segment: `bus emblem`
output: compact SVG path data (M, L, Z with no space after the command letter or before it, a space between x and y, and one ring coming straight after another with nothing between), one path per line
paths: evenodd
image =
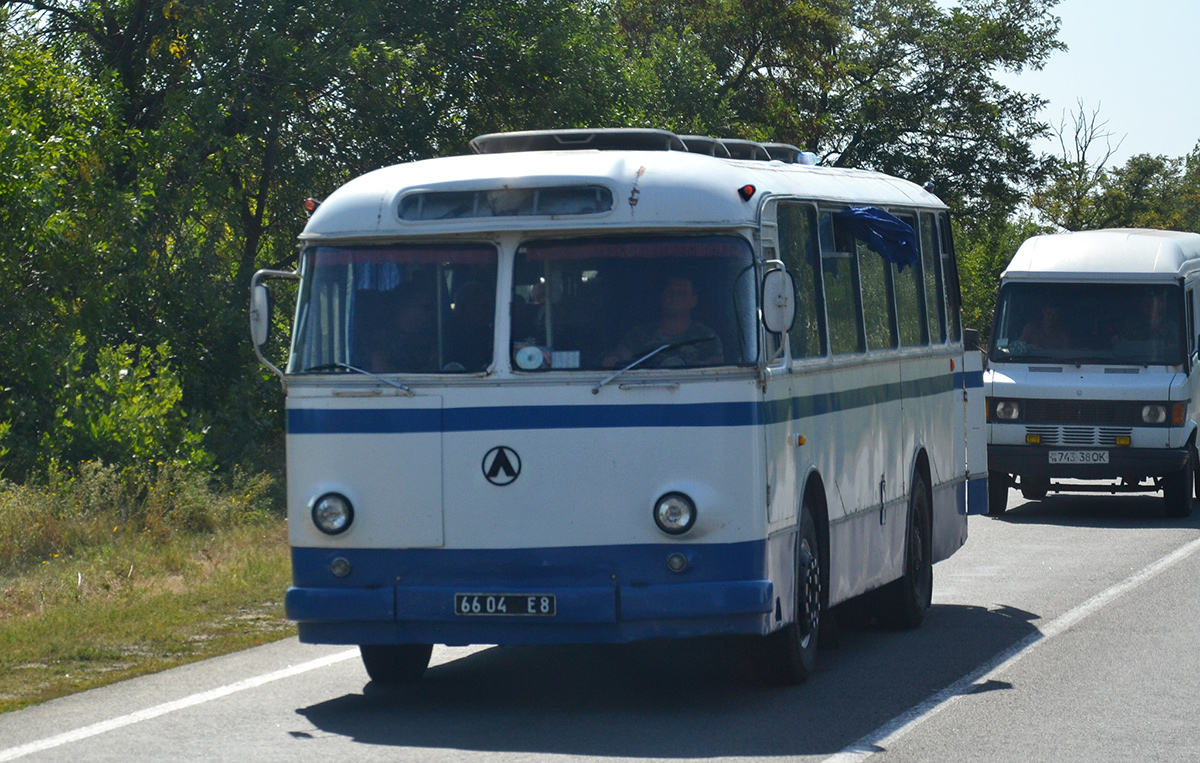
M488 451L483 460L482 467L485 478L493 485L502 486L509 485L517 479L521 470L521 461L517 453L511 448L504 446L497 446Z

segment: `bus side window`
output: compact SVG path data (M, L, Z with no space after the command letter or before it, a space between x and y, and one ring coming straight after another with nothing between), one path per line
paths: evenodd
M947 307L947 323L949 330L949 340L958 341L961 337L961 300L949 217L943 212L938 215L939 237L945 299Z
M933 213L921 213L920 218L920 233L922 257L922 278L924 286L925 300L930 341L934 343L944 343L946 339L946 324L945 317L946 303L943 297L944 290L940 266L940 249L936 223Z
M862 305L868 350L890 349L897 346L896 315L892 286L891 272L887 262L877 253L869 249L866 241L857 241L856 246L862 290Z
M854 250L853 237L833 220L832 211L821 212L819 228L822 268L821 278L827 315L829 339L829 351L834 354L848 354L865 352L866 347L862 318L862 306L860 297L858 259Z
M782 202L778 206L777 217L780 258L792 276L795 290L796 320L789 335L791 358L798 359L824 356L827 351L824 330L824 307L819 297L820 293L819 245L817 234L816 210L811 204Z
M894 286L898 327L901 347L920 346L928 343L928 335L926 330L924 294L919 281L921 269L921 260L902 269L897 265L890 266ZM915 216L898 213L897 217L916 231L917 221Z

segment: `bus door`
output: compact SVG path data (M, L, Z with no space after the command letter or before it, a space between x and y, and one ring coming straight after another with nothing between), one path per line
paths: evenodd
M986 514L988 497L987 480L987 432L984 414L985 408L983 381L983 354L975 347L977 340L966 342L962 364L963 429L965 438L966 475L968 482L966 501L967 514Z

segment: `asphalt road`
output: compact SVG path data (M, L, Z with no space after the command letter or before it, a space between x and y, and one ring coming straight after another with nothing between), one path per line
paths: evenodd
M920 630L893 633L843 621L838 648L822 651L817 674L801 688L768 687L751 680L743 642L726 640L595 647L435 648L433 666L420 684L405 691L383 691L371 686L353 648L303 646L292 639L0 715L0 761L448 761L777 760L892 761L1200 760L1200 602L1200 509L1190 520L1165 520L1157 496L1067 495L1030 503L1010 491L1009 512L1002 518L971 517L969 542L954 558L935 566L934 606Z

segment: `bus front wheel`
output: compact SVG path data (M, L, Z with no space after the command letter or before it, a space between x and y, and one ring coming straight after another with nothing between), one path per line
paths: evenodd
M369 676L374 683L385 686L394 686L416 682L422 675L428 666L432 651L432 644L386 644L384 645L360 645L360 651L363 663Z
M820 632L822 609L822 582L819 539L807 502L803 505L799 532L795 592L795 620L779 630L765 637L762 645L763 673L767 682L785 685L796 685L804 682L814 672Z

